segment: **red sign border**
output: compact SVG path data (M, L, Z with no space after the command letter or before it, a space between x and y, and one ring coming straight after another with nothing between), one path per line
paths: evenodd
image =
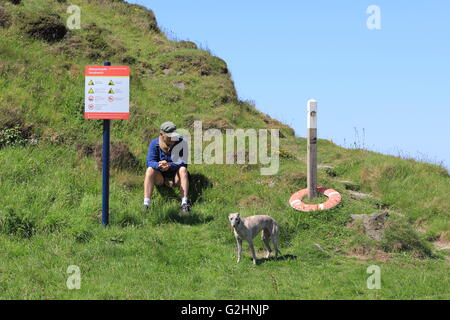
M113 113L95 112L85 112L84 117L86 119L129 119L129 113Z

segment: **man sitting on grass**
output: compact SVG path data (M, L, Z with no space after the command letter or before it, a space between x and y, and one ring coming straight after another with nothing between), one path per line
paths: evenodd
M171 122L166 122L161 125L159 137L152 140L150 144L146 163L147 167L144 183L144 208L149 209L152 195L155 185L165 185L169 187L179 186L182 195L181 206L181 212L190 212L190 206L188 202L188 196L189 182L188 178L187 163L180 157L183 157L183 149L188 149L178 147L184 146L186 143L176 131L176 125ZM178 145L182 142L184 145Z

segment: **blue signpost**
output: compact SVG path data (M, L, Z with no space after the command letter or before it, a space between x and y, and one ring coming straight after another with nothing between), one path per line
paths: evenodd
M127 66L111 66L111 62L105 62L103 66L85 66L85 119L103 119L103 136L102 159L102 225L109 225L109 198L110 156L110 125L111 119L129 119L129 86L130 68Z
M110 119L104 119L103 126L103 137L102 160L102 224L106 226L109 222L109 180L110 146ZM109 66L112 64L109 62L105 62L103 66Z

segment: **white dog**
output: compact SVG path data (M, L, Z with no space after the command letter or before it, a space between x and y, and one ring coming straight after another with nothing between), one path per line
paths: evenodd
M275 249L275 258L277 258L280 252L278 249L278 238L279 228L277 222L272 217L265 215L257 215L244 218L241 218L239 213L231 213L228 217L232 227L234 228L234 234L237 241L237 253L238 257L237 262L240 261L242 250L242 239L246 240L249 244L253 259L253 264L256 264L256 256L253 244L253 238L262 230L262 239L267 251L266 257L267 259L272 251L269 244L269 238L271 238Z

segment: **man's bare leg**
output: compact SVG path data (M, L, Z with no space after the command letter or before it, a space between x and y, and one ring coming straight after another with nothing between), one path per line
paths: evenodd
M190 210L190 207L188 203L189 183L188 172L186 168L187 167L180 167L180 168L177 172L175 178L175 185L179 186L180 188L181 193L182 197L182 210L186 212Z
M188 197L189 189L189 185L188 172L186 168L187 167L180 167L180 168L177 172L175 179L175 184L179 186L180 188L181 194L183 198L187 198Z
M144 182L144 206L150 207L150 200L152 196L155 184L156 185L161 185L164 183L164 179L160 171L154 169L150 167L148 167L146 171Z

